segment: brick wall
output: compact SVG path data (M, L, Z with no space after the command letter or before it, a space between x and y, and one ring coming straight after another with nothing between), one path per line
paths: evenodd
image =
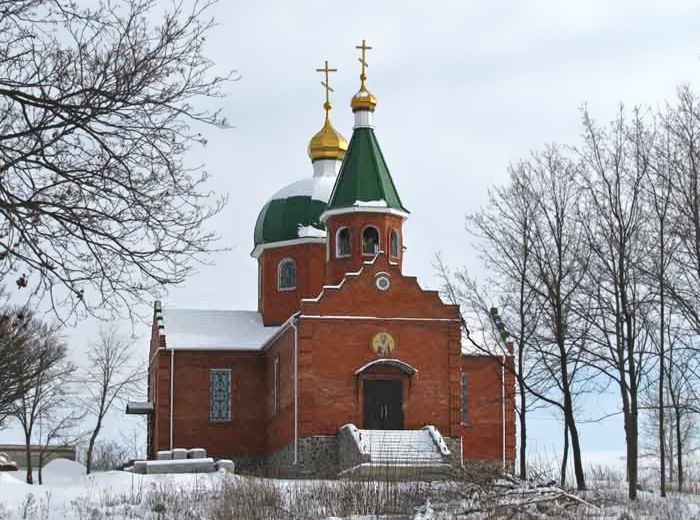
M265 358L257 352L213 351L178 351L174 355L174 446L180 448L205 447L211 457L232 458L261 457L266 454L267 407L264 406L266 389L265 368ZM209 372L212 368L231 369L231 422L211 422L209 416ZM169 449L169 373L170 351L161 351L159 355L159 399L156 415L156 450Z
M282 323L298 310L300 299L317 296L324 282L325 244L312 243L264 249L258 260L258 267L262 274L262 285L259 289L258 309L262 314L265 325L277 325ZM289 257L295 260L297 268L297 284L295 290L278 291L277 277L279 261Z
M403 256L403 235L402 230L403 220L400 216L382 213L367 213L353 212L330 217L326 223L327 227L328 239L330 243L330 260L325 264L326 274L326 284L333 285L339 283L347 272L355 272L360 269L364 261L371 259L372 255L368 256L362 254L362 233L365 227L372 226L378 228L380 239L379 248L389 254L389 239L391 228L399 231L400 240L399 247L399 258L391 258L398 266L400 273ZM335 254L336 248L336 236L337 230L342 227L350 227L351 254L347 257L337 258Z
M468 376L468 423L459 425L463 442L463 454L465 459L473 459L501 461L503 456L503 438L504 430L503 411L503 390L505 390L505 452L507 464L512 465L515 458L515 420L514 397L514 375L509 369L502 370L504 358L498 357L471 355L463 355L462 360L462 369ZM505 376L505 389L502 385L502 376ZM510 363L510 359L506 358L505 362Z

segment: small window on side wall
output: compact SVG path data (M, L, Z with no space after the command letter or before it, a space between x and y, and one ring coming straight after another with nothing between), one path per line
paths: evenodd
M336 257L343 257L350 256L351 252L350 237L350 229L346 227L343 227L338 229L336 236Z
M400 240L398 231L392 228L390 235L390 256L395 258L399 258L400 246Z
M467 373L461 373L461 408L460 412L462 424L469 424L469 410L468 406L469 394L469 379Z
M285 258L278 263L278 290L283 291L294 290L296 287L297 278L296 267L296 262L291 258Z
M212 369L209 371L210 379L210 421L215 422L226 422L231 420L231 369Z
M363 234L362 249L363 255L374 255L378 253L379 249L379 231L374 226L369 226L363 230Z

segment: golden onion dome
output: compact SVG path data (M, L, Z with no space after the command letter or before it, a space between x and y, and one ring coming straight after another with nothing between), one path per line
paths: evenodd
M309 156L313 162L317 160L326 159L342 160L348 147L348 142L333 126L330 121L329 115L330 105L326 110L326 116L324 124L320 131L313 136L309 142L308 151Z
M354 95L351 101L351 107L353 112L360 110L374 111L377 104L376 97L370 92L366 88L363 81L359 91Z

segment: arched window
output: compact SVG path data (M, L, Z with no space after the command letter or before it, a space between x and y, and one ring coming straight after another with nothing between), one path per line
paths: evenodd
M296 288L296 262L291 258L285 258L278 263L278 291L292 290Z
M379 249L379 231L374 226L369 226L364 229L362 237L362 251L364 255L374 255L378 253Z
M345 257L351 255L350 234L350 229L346 227L341 227L343 228L338 229L336 236L336 257Z
M400 244L399 233L396 229L392 229L390 233L390 256L395 258L399 257L400 248Z

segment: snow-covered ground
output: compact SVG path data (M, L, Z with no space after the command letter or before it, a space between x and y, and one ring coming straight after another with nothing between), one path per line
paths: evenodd
M655 493L642 491L636 504L624 501L624 482L594 482L593 490L576 496L553 487L525 488L509 481L485 488L464 482L415 483L327 481L294 481L238 477L224 473L198 474L141 475L118 471L100 472L87 476L79 463L57 459L44 467L44 485L29 485L22 481L23 473L0 473L0 520L54 520L151 519L156 520L205 519L252 520L293 519L347 519L360 520L380 518L423 520L521 518L640 520L644 519L685 520L700 519L700 496L687 494L662 499Z

